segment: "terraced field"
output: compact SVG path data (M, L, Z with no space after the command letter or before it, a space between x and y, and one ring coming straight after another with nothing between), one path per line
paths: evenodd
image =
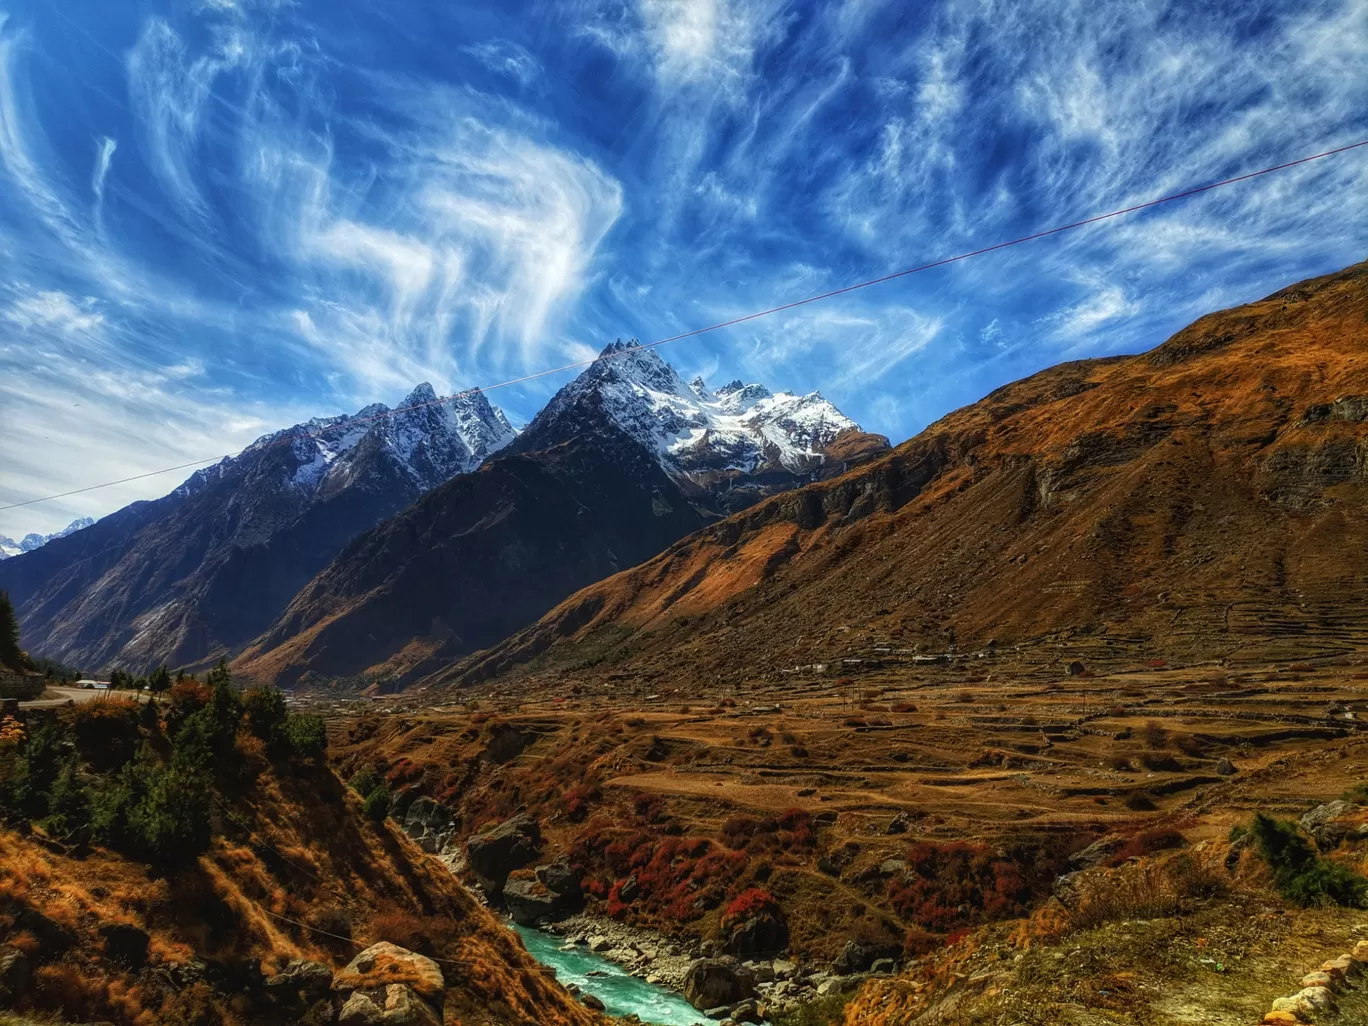
M1256 810L1294 817L1368 779L1368 664L1355 657L1253 668L1131 666L1106 673L1060 673L1010 654L930 661L882 653L879 665L861 664L859 679L800 674L728 689L704 705L694 695L647 692L640 682L538 681L470 689L462 706L421 707L422 694L376 702L390 714L357 716L335 738L344 768L376 763L414 792L433 794L459 812L466 833L523 810L540 819L550 851L575 849L597 813L616 829L709 838L752 855L732 889L743 886L762 859L785 883L793 929L812 957L832 958L847 938L933 926L899 908L890 883L913 843L986 845L998 853L1025 849L1063 860L1095 840L1177 831L1179 844L1221 839ZM793 808L808 814L818 830L810 847L760 849L726 840L738 820L777 818ZM682 924L643 910L626 909L625 918L703 938L717 935L719 909ZM1041 900L1067 860L1041 866ZM574 787L587 797L588 811L573 815L564 796ZM819 928L803 917L835 915Z

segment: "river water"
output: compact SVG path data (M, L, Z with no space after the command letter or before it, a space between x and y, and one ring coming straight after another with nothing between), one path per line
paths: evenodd
M692 1026L709 1023L707 1019L673 990L652 984L630 974L616 964L590 952L584 946L572 946L563 951L564 938L532 928L510 924L522 939L529 953L541 963L555 968L558 980L565 985L574 984L603 1001L608 1014L618 1016L636 1014L643 1022L665 1026Z

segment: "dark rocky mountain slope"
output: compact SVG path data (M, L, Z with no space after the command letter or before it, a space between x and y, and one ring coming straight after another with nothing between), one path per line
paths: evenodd
M391 520L360 537L298 594L281 616L235 664L240 673L286 685L359 677L382 678L395 687L497 641L530 622L576 589L632 566L732 508L748 506L762 497L831 475L888 447L884 437L865 433L818 394L797 396L739 383L711 392L699 380L689 386L652 350L620 341L607 347L599 360L555 396L514 442L475 473L455 478Z
M196 665L236 651L266 628L300 588L351 539L453 475L472 469L515 436L506 419L478 393L440 404L427 384L416 389L393 415L380 403L349 416L317 419L260 439L240 455L198 472L163 499L132 504L92 525L0 562L0 588L8 591L18 610L27 643L33 652L93 671L112 664L137 671L164 661L174 665Z

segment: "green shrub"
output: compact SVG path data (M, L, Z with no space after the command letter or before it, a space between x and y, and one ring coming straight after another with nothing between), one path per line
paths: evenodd
M82 757L100 771L116 769L134 757L141 739L139 727L140 706L129 698L110 696L77 705L71 711L72 734L77 749Z
M285 731L288 715L283 694L274 687L254 688L244 694L242 704L245 712L248 729L252 734L272 747L281 745L285 740Z
M381 784L372 790L366 798L364 804L364 812L368 818L377 823L383 822L389 814L391 806L391 797L388 788Z
M352 788L365 799L373 792L384 784L383 778L372 764L367 764L355 773L349 783Z
M285 729L289 744L294 754L299 758L314 761L321 759L327 751L327 736L324 722L321 716L302 714L293 714L288 717Z
M62 739L60 731L51 722L42 726L27 739L13 782L14 811L28 819L41 819L49 813L49 793L60 772Z
M91 829L95 840L158 868L170 868L190 862L209 847L211 833L209 785L205 775L188 766L185 759L174 755L170 764L162 765L144 759L129 764L97 790L91 800Z
M47 816L42 825L49 835L71 843L80 843L89 839L91 811L89 790L81 780L76 754L72 754L63 763L47 796Z
M1284 898L1305 906L1331 903L1361 908L1368 899L1368 879L1340 864L1321 858L1310 841L1300 833L1294 822L1276 820L1262 813L1256 813L1251 828L1261 855L1273 872L1275 885Z

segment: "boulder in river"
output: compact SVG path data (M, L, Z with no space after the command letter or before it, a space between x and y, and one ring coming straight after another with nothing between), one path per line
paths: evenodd
M541 836L539 824L535 819L524 814L519 814L493 828L468 839L466 844L468 863L485 891L492 896L499 896L510 873L534 862L540 854Z
M577 892L573 897L553 892L537 879L513 878L505 883L502 893L504 903L515 922L521 925L532 926L572 914L582 908L582 898Z
M709 958L694 960L689 967L684 978L683 991L686 1000L697 1009L703 1010L732 1005L755 996L754 986L749 974L729 960Z

